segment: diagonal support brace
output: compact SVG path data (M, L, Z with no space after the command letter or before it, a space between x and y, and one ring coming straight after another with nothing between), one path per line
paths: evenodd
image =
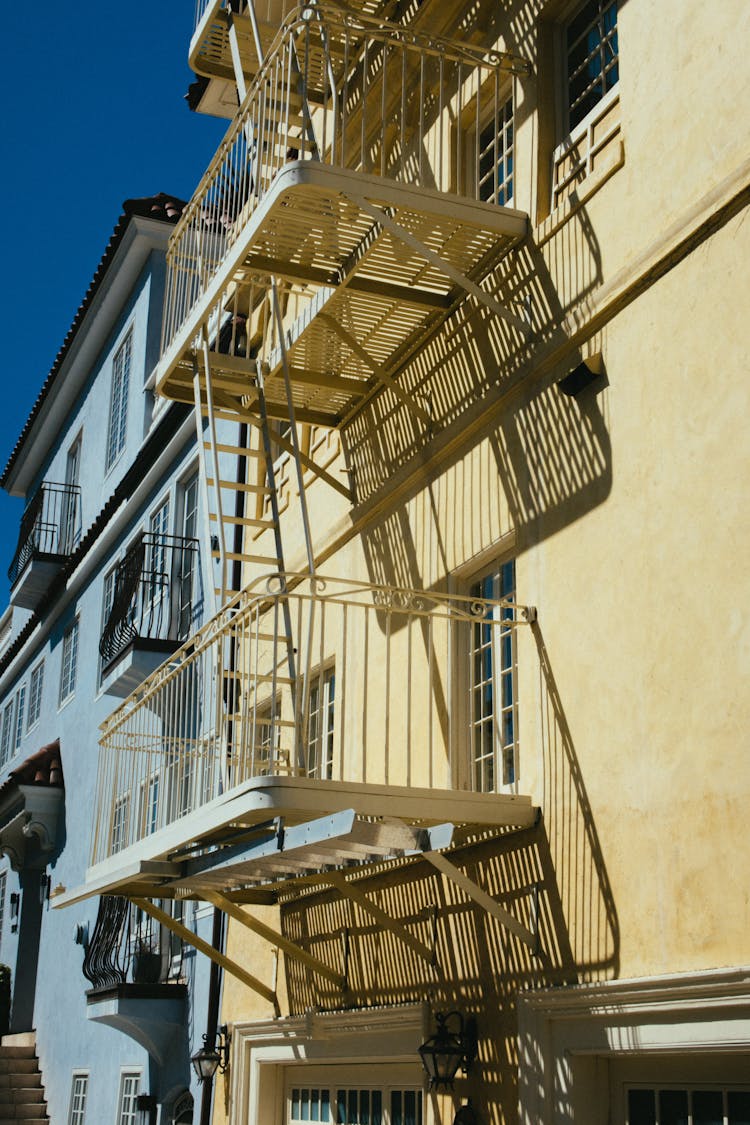
M469 897L500 922L515 936L527 945L534 953L538 952L538 937L520 923L510 912L498 903L463 872L448 860L442 853L432 851L423 853L425 858L438 870L463 890Z
M378 207L361 195L347 192L352 201L397 238L434 265L449 277L458 285L527 338L531 331L528 323L510 312L494 298L399 224L384 210Z
M194 947L227 972L258 993L273 1005L277 1016L280 1010L275 992L262 982L218 950L147 899L130 898L135 905L179 937L186 943Z
M386 912L358 889L347 881L341 872L326 872L322 879L369 914L382 926L393 934L431 966L435 963L434 951L430 949L406 928L394 919Z
M318 958L304 951L297 945L237 906L218 892L202 889L201 896L237 922L248 928L290 956L300 961L308 968L322 976L343 990L346 984L345 977L331 968Z
M391 391L415 414L429 427L432 423L432 419L429 413L414 400L402 386L387 373L384 369L340 323L336 318L326 313L320 313L318 318L326 323L364 364L371 370L376 378Z

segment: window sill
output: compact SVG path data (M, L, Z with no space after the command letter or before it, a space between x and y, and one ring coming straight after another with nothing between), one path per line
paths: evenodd
M574 189L559 206L537 225L534 231L534 239L537 246L543 245L575 215L625 163L625 148L621 138L610 157L605 160L597 170L588 176L578 189Z

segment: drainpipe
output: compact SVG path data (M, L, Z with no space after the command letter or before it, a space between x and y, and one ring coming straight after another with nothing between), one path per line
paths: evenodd
M222 968L212 961L210 968L206 1029L206 1046L210 1049L215 1046L219 1016L222 976ZM211 1120L213 1085L213 1077L204 1081L201 1087L201 1104L199 1125L210 1125ZM223 954L224 950L224 915L218 908L214 908L213 915L212 946Z

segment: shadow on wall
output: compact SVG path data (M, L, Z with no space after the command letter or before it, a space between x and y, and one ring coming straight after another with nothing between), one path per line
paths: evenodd
M471 299L459 301L449 317L401 368L398 382L432 417L429 428L388 390L378 395L342 430L342 444L349 468L354 470L358 499L354 519L372 517L362 537L371 581L427 589L511 531L518 553L574 522L607 498L612 484L611 446L606 417L606 395L599 395L607 380L573 398L562 395L556 382L580 361L580 353L568 345L563 323L568 310L586 298L601 280L600 254L584 207L565 225L550 268L541 252L529 241L505 256L481 284L505 307L520 315L530 310L533 327L529 345L515 328ZM424 540L415 543L412 523ZM558 290L566 294L565 306L558 297Z

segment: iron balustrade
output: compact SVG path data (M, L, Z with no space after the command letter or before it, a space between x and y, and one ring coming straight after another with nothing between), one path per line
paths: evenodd
M511 601L449 596L329 578L275 575L244 590L141 685L102 725L92 856L93 865L157 832L252 778L277 774L305 778L448 788L457 783L470 788L471 777L458 782L459 763L466 764L469 729L472 632L479 624L496 645L515 643L508 635L530 618Z
M496 120L508 96L508 74L527 73L528 63L516 56L440 39L362 14L315 4L300 7L285 20L215 156L170 238L162 349L164 355L229 258L242 228L252 221L280 172L292 162L312 160L330 167L363 173L406 185L478 200L488 154L480 136L487 121Z
M62 560L72 553L80 538L80 503L81 491L79 486L52 482L44 482L28 504L22 516L17 547L7 575L13 586L29 562L38 558Z
M99 648L105 671L131 645L140 641L177 646L187 635L192 626L198 579L198 540L147 533L142 535L129 550L115 572L112 605L103 630Z
M118 896L101 896L96 923L86 949L83 964L83 973L92 985L92 992L106 991L127 984L163 984L180 983L182 975L183 944L181 939L146 915L126 899Z

